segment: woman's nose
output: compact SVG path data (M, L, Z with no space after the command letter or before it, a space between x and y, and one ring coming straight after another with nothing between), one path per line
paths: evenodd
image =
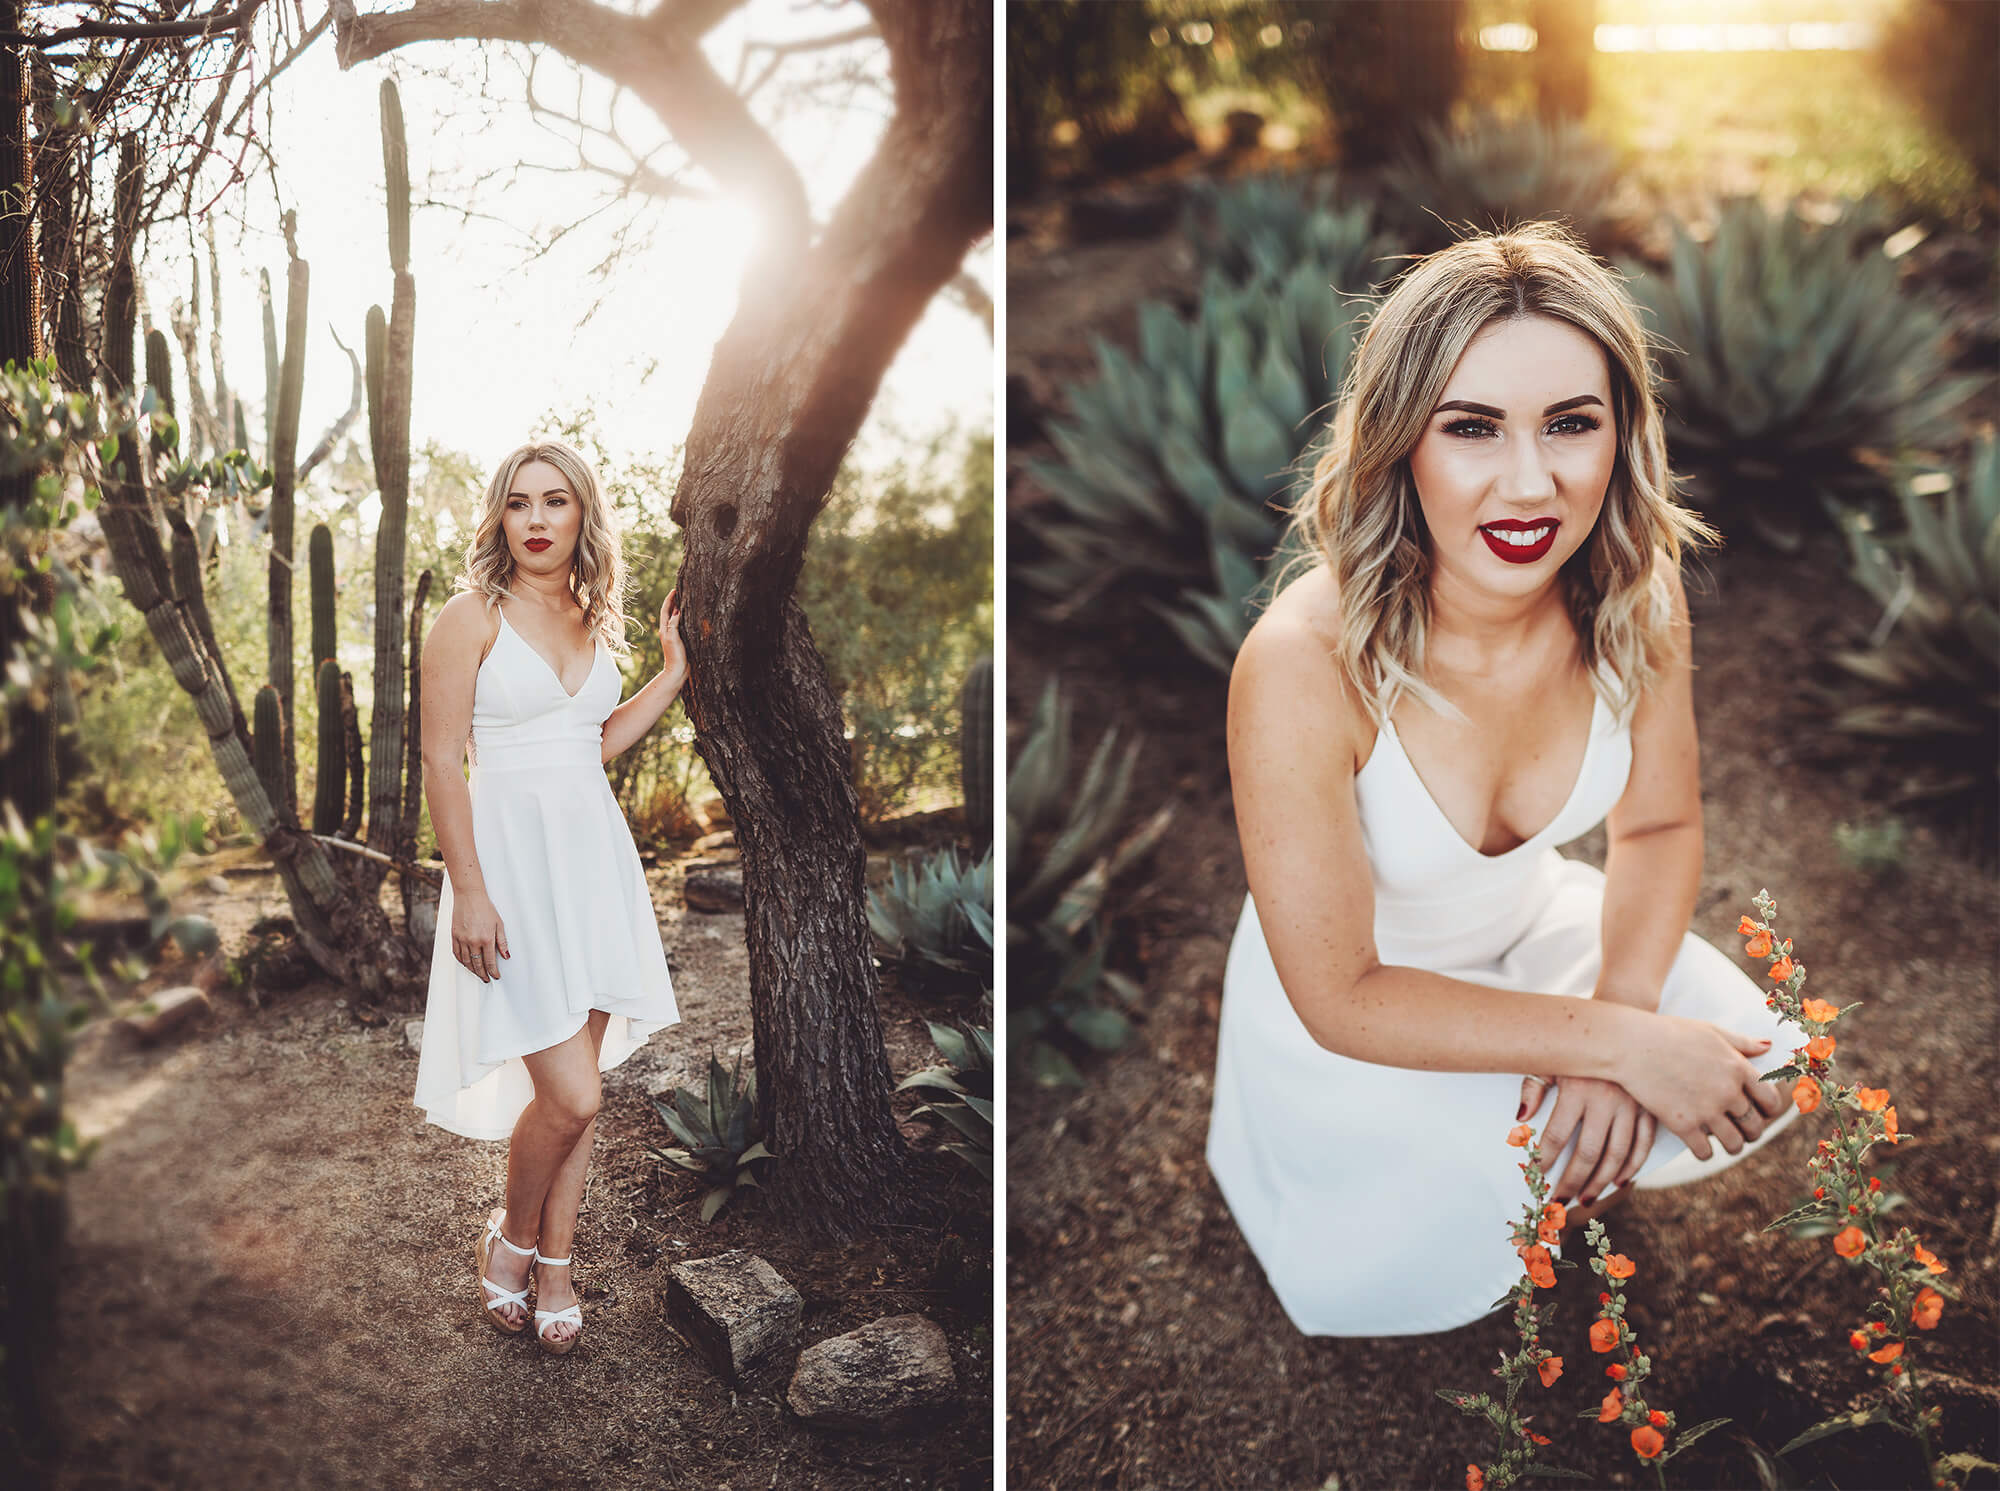
M1510 495L1524 501L1554 496L1555 488L1551 467L1547 457L1537 441L1530 439L1516 442L1514 459L1509 473Z

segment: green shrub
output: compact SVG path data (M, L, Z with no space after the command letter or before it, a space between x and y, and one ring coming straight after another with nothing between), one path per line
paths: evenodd
M1140 741L1116 755L1117 728L1102 735L1079 784L1071 785L1070 706L1051 678L1038 705L1030 734L1009 774L1007 799L1009 1055L1042 1083L1081 1083L1075 1057L1086 1051L1116 1051L1131 1037L1131 1024L1119 1005L1136 1006L1141 992L1131 979L1107 967L1109 934L1099 917L1111 885L1156 844L1172 817L1171 804L1119 838Z
M927 1020L932 1039L946 1060L946 1066L929 1068L911 1075L897 1085L897 1091L913 1088L929 1089L946 1095L914 1109L914 1114L931 1114L946 1121L961 1137L961 1141L947 1142L942 1148L959 1156L990 1181L992 1176L994 1113L993 1102L994 1056L990 1030L972 1026L963 1031Z
M1898 289L1896 268L1872 239L1878 224L1867 207L1855 208L1831 226L1812 226L1791 209L1772 216L1753 198L1725 201L1713 239L1699 244L1677 223L1668 275L1635 274L1633 288L1665 342L1659 352L1674 467L1692 476L1691 499L1724 527L1749 526L1782 549L1796 550L1828 501L1867 501L1884 491L1885 479L1858 457L1864 449L1888 455L1932 449L1955 438L1957 413L1980 379L1949 374L1945 327L1936 310Z
M1099 379L1068 390L1072 421L1050 426L1061 459L1028 463L1028 473L1053 496L1058 516L1027 520L1048 547L1046 558L1013 566L1014 575L1058 600L1052 614L1062 618L1118 581L1135 586L1195 654L1226 672L1247 625L1246 601L1261 582L1326 409L1340 385L1356 340L1358 303L1341 301L1310 263L1277 280L1236 287L1212 271L1198 316L1189 321L1156 302L1140 307L1138 360L1099 341Z
M726 1072L712 1053L705 1092L677 1087L670 1106L656 1099L653 1104L664 1123L685 1148L647 1148L652 1156L707 1179L711 1184L702 1201L700 1217L705 1224L732 1198L737 1187L757 1185L754 1163L774 1158L761 1141L763 1126L756 1109L754 1072L745 1079L740 1055L733 1069Z
M920 864L893 863L886 890L868 892L868 922L887 953L902 962L906 978L919 988L935 983L991 986L993 937L993 858L990 846L978 862L964 865L955 846L947 846Z
M1285 282L1298 267L1313 266L1325 284L1342 293L1362 294L1392 270L1393 244L1376 231L1372 209L1365 203L1340 204L1337 183L1331 177L1279 176L1247 177L1225 184L1199 179L1190 184L1182 228L1204 267L1221 271L1232 283Z
M854 782L865 820L874 821L935 797L955 801L960 790L959 683L974 659L992 650L993 450L991 435L941 437L929 449L877 473L844 469L814 527L797 590L847 721Z
M1893 549L1858 522L1848 524L1855 578L1885 609L1872 646L1836 653L1831 661L1846 675L1831 722L1836 732L1871 744L1895 765L1900 781L1890 794L1892 804L1925 803L1972 827L1990 851L1996 820L2000 820L2000 465L1992 436L1976 444L1965 470L1952 479L1936 509L1922 492L1937 482L1909 477L1897 489L1907 531Z
M1574 122L1549 125L1534 118L1505 121L1485 118L1457 131L1426 123L1420 145L1404 151L1382 177L1383 216L1418 253L1445 247L1468 230L1504 229L1532 220L1560 216L1600 255L1620 245L1626 233L1614 207L1621 173L1611 151Z

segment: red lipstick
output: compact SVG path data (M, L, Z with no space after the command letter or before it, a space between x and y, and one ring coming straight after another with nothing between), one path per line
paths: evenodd
M526 541L525 546L531 550L538 552L551 546L552 541L545 538L534 538Z
M1559 523L1555 518L1543 517L1531 521L1500 520L1480 525L1480 533L1490 549L1499 557L1511 563L1523 564L1534 562L1544 557L1552 547ZM1519 541L1518 536L1540 533L1532 542Z

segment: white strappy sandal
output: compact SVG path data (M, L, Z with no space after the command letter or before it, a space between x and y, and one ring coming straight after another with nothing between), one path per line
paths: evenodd
M475 1255L484 1313L496 1329L509 1334L518 1333L527 1327L525 1319L517 1323L509 1323L497 1310L509 1304L516 1304L526 1310L528 1306L528 1280L520 1290L508 1291L486 1276L493 1243L497 1241L516 1254L524 1256L539 1256L536 1248L520 1248L504 1237L500 1223L489 1216L486 1226L475 1245Z
M579 1295L578 1302L555 1312L535 1308L536 1336L543 1349L553 1354L565 1354L575 1346L580 1337L583 1322ZM545 1335L546 1326L558 1322L574 1323L578 1330L565 1340L553 1342ZM553 1258L542 1255L537 1248L534 1252L536 1265L567 1266L573 1261L570 1257Z

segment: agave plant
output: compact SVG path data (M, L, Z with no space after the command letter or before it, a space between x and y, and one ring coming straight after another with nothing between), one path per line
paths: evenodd
M993 1095L994 1057L990 1031L976 1026L963 1031L927 1020L928 1030L947 1064L916 1072L898 1084L897 1091L913 1088L928 1089L946 1095L916 1108L915 1114L931 1114L949 1123L962 1139L941 1146L965 1160L987 1179L992 1180L994 1120Z
M1123 831L1126 799L1141 742L1133 741L1119 754L1115 726L1102 735L1079 784L1071 786L1070 705L1051 678L1038 704L1031 732L1009 776L1006 823L1010 878L1008 909L1010 1056L1042 1083L1082 1082L1074 1057L1088 1050L1113 1051L1127 1043L1133 1030L1123 1008L1137 1005L1141 991L1131 979L1107 967L1110 937L1099 916L1112 883L1155 845L1173 816L1171 803L1135 829Z
M1434 122L1423 126L1421 143L1384 170L1384 212L1413 247L1424 253L1448 245L1466 223L1480 230L1503 229L1527 221L1558 215L1600 253L1612 247L1621 232L1613 205L1621 174L1612 152L1578 125L1566 122L1551 126L1531 117L1512 121L1483 119L1453 132Z
M869 924L886 951L922 982L926 967L960 979L979 979L984 987L991 984L993 937L993 858L991 846L976 864L962 865L956 846L948 846L918 865L893 864L886 891L868 893Z
M1871 647L1837 653L1831 660L1847 677L1831 722L1836 731L1878 744L1905 773L1892 801L1931 803L1972 824L1980 841L1990 847L2000 807L2000 465L1992 436L1974 446L1966 470L1951 480L1937 509L1925 494L1948 478L1907 477L1897 488L1906 527L1901 561L1859 521L1848 526L1855 577L1885 609Z
M671 1107L655 1098L654 1106L667 1127L685 1148L648 1148L648 1154L708 1179L712 1188L704 1195L699 1216L708 1223L740 1186L756 1186L755 1162L774 1158L761 1140L761 1125L756 1110L754 1073L743 1078L740 1054L732 1070L725 1071L712 1053L705 1093L677 1087Z
M1354 346L1358 305L1334 294L1317 268L1302 266L1283 279L1237 287L1212 270L1198 316L1190 321L1156 302L1141 307L1138 359L1099 341L1100 378L1068 390L1073 422L1050 427L1061 459L1028 463L1028 473L1054 497L1058 517L1028 521L1051 551L1046 559L1014 566L1012 573L1055 598L1058 617L1122 579L1179 595L1177 605L1152 594L1152 605L1199 654L1226 671L1245 625L1241 602L1261 579L1319 421L1343 378Z
M1203 266L1221 271L1232 283L1283 282L1299 267L1312 266L1328 286L1345 293L1365 292L1381 275L1394 245L1377 232L1371 207L1365 203L1339 204L1333 179L1275 175L1243 178L1227 184L1198 179L1189 186L1183 229Z
M1886 480L1859 456L1866 450L1886 456L1931 449L1956 437L1955 416L1980 379L1949 374L1945 324L1936 310L1899 289L1895 265L1875 245L1873 212L1860 206L1828 226L1810 225L1792 208L1773 216L1751 197L1725 201L1713 239L1699 245L1676 223L1670 271L1664 278L1634 271L1634 289L1664 340L1660 353L1674 465L1694 477L1693 498L1725 527L1745 522L1778 547L1794 552L1826 504L1885 496Z

